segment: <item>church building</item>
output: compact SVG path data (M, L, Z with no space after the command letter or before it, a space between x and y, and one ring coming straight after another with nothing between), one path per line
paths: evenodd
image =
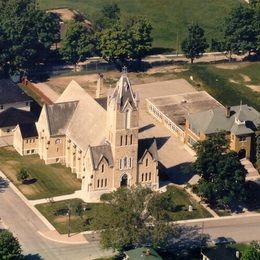
M156 140L153 138L139 139L139 98L138 94L134 92L126 73L123 73L112 93L105 98L100 98L99 96L94 99L73 80L54 104L43 106L39 119L30 136L23 131L30 128L18 125L15 131L14 146L21 155L29 154L23 147L29 142L30 148L37 152L46 164L59 163L65 164L74 173L82 180L82 188L83 196L87 198L98 197L104 193L112 191L118 188L140 184L146 186L157 189L159 185L158 168L158 156ZM27 140L31 137L38 142L31 142ZM99 84L103 81L101 77Z

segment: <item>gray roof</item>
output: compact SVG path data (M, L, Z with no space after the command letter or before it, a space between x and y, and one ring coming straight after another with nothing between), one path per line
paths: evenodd
M113 167L114 163L113 161L113 157L111 147L109 144L107 144L103 145L90 147L90 149L93 165L95 170L96 169L97 169L99 164L103 158L105 158L107 162L110 167Z
M21 123L29 123L34 122L38 119L37 118L32 112L26 111L20 109L12 108L8 108L8 109L0 113L0 127L5 127L16 126Z
M220 107L213 109L205 111L192 114L188 116L188 120L192 127L192 128L197 130L197 132L202 132L206 134L210 134L218 132L223 130L224 131L231 132L237 135L249 134L253 133L260 124L260 113L253 108L246 105L242 105L240 106L234 106L230 108L230 117L226 117L226 110L224 107Z
M23 138L38 137L38 133L35 123L26 123L24 124L19 124L20 131Z
M149 152L151 155L154 161L158 161L159 160L158 156L158 152L156 140L155 138L147 138L143 139L139 139L138 144L138 161L141 163L146 153Z
M75 101L73 102L56 103L54 104L45 106L46 110L47 117L50 133L51 136L60 135L64 135L66 131L73 114L79 102Z
M23 102L32 101L32 98L27 95L22 89L11 80L9 79L0 79L0 104L5 104L19 102Z

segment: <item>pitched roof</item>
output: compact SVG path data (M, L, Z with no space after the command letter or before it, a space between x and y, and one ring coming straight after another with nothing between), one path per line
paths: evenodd
M113 161L113 157L111 147L109 144L104 144L106 145L95 146L90 147L90 149L93 165L95 170L96 169L97 169L99 164L103 157L104 158L107 160L109 166L112 167L114 163Z
M15 126L21 123L28 123L35 122L37 119L35 115L33 113L26 111L14 108L10 108L0 113L0 127L4 127Z
M155 138L147 138L143 139L139 139L138 144L138 161L141 162L146 153L149 152L151 155L153 159L153 160L157 161L159 160L158 156L158 152L156 140Z
M77 101L81 99L86 93L84 89L74 80L72 80L68 85L64 91L61 95L56 101L56 103L66 102L73 101Z
M126 74L122 74L121 77L117 83L116 87L113 92L111 96L110 95L110 100L114 99L122 111L127 104L128 102L132 107L133 109L137 109L138 103L138 95L135 93L134 93L130 82Z
M19 129L20 127L21 134L23 138L36 137L38 137L38 133L35 123L21 123L23 124L19 124Z
M33 99L27 95L24 91L11 80L9 79L0 79L0 104L5 104L9 103L22 102L30 101Z
M67 136L83 151L87 151L89 145L97 146L103 144L106 138L106 126L105 128L106 120L106 112L103 107L102 107L89 95L85 91L85 94L81 96L81 98L69 124L68 128L66 132Z
M226 113L225 108L221 107L205 111L192 114L188 116L188 120L191 124L193 128L206 134L216 133L222 130L225 131L231 132L237 135L245 134L249 134L253 133L260 124L260 113L253 108L246 105L240 106L234 106L230 108L230 117L226 117Z
M75 101L74 102L70 102L56 103L51 105L47 105L45 106L50 133L51 136L58 135L64 135L75 110L79 102Z

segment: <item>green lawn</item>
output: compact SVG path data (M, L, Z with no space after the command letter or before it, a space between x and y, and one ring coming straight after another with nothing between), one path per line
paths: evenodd
M170 186L165 193L161 195L167 195L167 193L171 193L172 203L173 203L175 207L174 211L170 213L171 217L173 221L184 220L188 219L205 218L212 217L212 215L198 203L192 199L188 193L183 189L178 188L173 186ZM189 213L188 209L189 205L193 205L193 211Z
M226 69L218 68L214 65L201 65L197 64L193 66L188 66L189 70L181 74L188 80L191 74L199 88L205 90L220 102L224 105L238 105L241 101L245 104L252 106L260 112L260 93L252 90L245 85L250 84L260 85L260 63L237 63L238 69ZM251 79L249 82L245 82L245 81L242 75L245 75ZM231 80L236 81L231 83ZM195 82L190 82L193 84Z
M37 0L42 9L64 7L72 8L78 10L86 15L90 21L100 10L103 4L106 3L116 2L120 7L123 16L128 15L141 15L148 18L152 23L154 29L153 33L154 43L154 47L168 48L175 49L180 46L180 43L186 34L187 26L193 22L197 22L205 28L207 39L222 37L219 32L221 27L222 19L228 14L232 7L246 1L241 0L184 0L134 0L130 1L124 0L116 0L112 1L108 0L58 0L54 1L48 0ZM179 45L177 42L177 37L179 40Z
M18 188L28 199L36 199L47 198L62 195L73 193L75 190L79 190L81 188L81 184L80 180L76 179L76 175L71 173L70 169L65 167L60 164L45 165L43 160L40 160L39 155L21 156L11 147L0 148L0 168L5 174ZM16 176L17 172L24 166L28 171L30 175L31 179L35 179L35 182L31 184L22 184L16 180Z
M78 216L75 211L76 205L80 203L84 205L82 200L78 199L74 199L72 200L68 200L43 204L36 205L36 207L49 221L57 230L59 233L64 234L68 233L68 215L67 215L69 204L71 208L71 232L76 233L84 231L89 230L90 227L89 222L93 216L93 209L99 206L101 204L89 203L85 204L86 209L83 213L82 216Z

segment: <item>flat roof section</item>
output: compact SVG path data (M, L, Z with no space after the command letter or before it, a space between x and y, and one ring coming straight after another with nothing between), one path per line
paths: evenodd
M160 111L164 115L176 124L179 125L183 125L185 122L186 116L190 114L215 108L220 107L224 107L220 103L211 96L205 91L198 92L192 92L175 95L155 97L149 98L146 100L150 103Z

